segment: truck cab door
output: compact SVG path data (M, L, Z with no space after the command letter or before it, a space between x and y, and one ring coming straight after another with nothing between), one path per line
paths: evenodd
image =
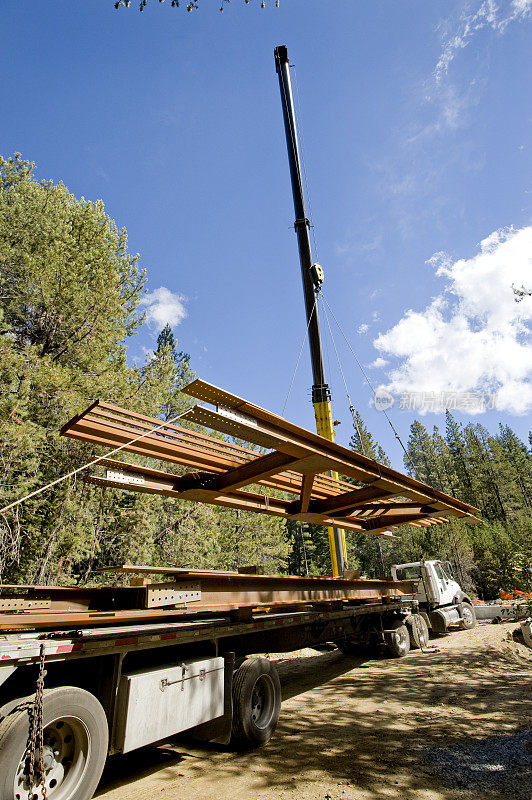
M423 579L423 583L426 592L429 605L433 606L437 606L441 605L442 587L435 570L435 562L425 561L421 567Z
M450 577L445 571L441 562L435 560L432 564L439 595L439 605L447 605L452 603L456 593L457 584Z

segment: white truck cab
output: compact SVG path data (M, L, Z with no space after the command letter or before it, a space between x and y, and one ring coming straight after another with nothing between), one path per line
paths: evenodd
M476 617L474 607L471 600L464 592L454 578L452 567L449 561L429 560L422 560L417 562L393 565L391 569L392 577L397 580L408 580L417 581L417 591L416 598L419 603L420 611L429 626L437 633L443 633L452 625L458 625L466 630L476 625Z

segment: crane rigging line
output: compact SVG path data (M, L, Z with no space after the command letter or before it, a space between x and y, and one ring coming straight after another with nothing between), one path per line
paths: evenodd
M85 469L106 459L143 438L154 433L160 429L169 426L188 413L188 409L168 420L166 420L153 428L143 432L138 436L125 442L119 446L101 456L97 457L77 468L41 487L27 494L18 500L14 501L0 509L1 514L19 505L25 501L39 494L73 476Z
M336 317L322 290L321 293L322 303L326 304L347 345L366 381L373 393L376 394L374 387L356 354L342 327ZM382 410L393 432L413 470L414 476L416 476L416 471L414 463L403 442L398 432L385 409Z
M289 114L288 116L288 122L292 144L293 149L297 151L297 131L294 130ZM282 97L285 107L289 108L289 99L284 81L283 79L280 83L282 91ZM304 192L304 188L301 179L301 175L298 169L296 173L300 192L303 197ZM294 121L295 119L295 107L294 109Z
M358 436L358 440L364 455L368 458L366 443L363 439L357 417L356 418L355 408L352 402L347 383L342 366L340 357L337 349L336 344L325 305L323 296L322 299L322 307L329 331L336 356L340 373L343 381L349 405L349 409L351 413L354 425Z
M293 386L295 378L299 365L306 340L307 340L311 321L315 311L317 302L317 297L316 295L312 310L309 316L308 322L299 352L299 353L291 381L285 400L282 411L281 416L285 416L284 415L286 408Z
M309 208L309 216L310 226L312 233L316 259L317 263L319 259L316 232L313 218L310 191L305 159L304 152L305 150L303 128L300 123L300 111L301 105L299 95L299 91L297 75L295 65L290 65L294 75L294 79L295 95L296 101L294 105L294 114L296 121L297 131L299 131L301 160L303 172L305 191Z

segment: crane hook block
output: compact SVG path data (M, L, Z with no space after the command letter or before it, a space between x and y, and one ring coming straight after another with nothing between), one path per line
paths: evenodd
M310 268L310 273L313 284L315 289L319 291L324 280L324 273L323 269L320 264L316 262Z

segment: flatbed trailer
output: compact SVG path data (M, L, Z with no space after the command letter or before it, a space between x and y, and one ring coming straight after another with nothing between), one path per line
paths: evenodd
M275 664L257 653L282 652L334 642L344 653L359 652L360 646L379 642L396 658L425 643L411 581L360 580L355 574L323 578L197 571L166 567L122 565L109 568L122 577L133 574L132 584L97 588L0 587L0 800L91 800L108 754L125 753L183 731L203 739L249 748L266 743L274 732L280 712L281 688ZM106 475L90 475L87 480L98 486L199 502L392 538L391 528L407 523L420 527L444 524L452 516L476 522L472 507L212 385L198 379L182 391L215 409L196 405L182 415L196 428L184 428L98 401L62 427L62 435L113 449L84 466L107 467ZM148 460L167 461L174 472L108 458L122 449ZM197 428L218 430L225 438L200 433ZM235 437L254 446L246 449L234 441ZM155 573L163 583L150 582Z
M384 645L392 656L405 656L411 645L423 646L423 633L411 581L359 580L354 574L324 578L197 571L166 567L122 565L109 568L122 576L136 574L130 585L89 588L0 586L0 800L91 800L108 754L125 753L185 730L202 739L249 748L266 743L274 732L280 712L281 690L275 664L263 656L249 658L251 654L289 651L333 641L346 654L372 642ZM197 428L210 428L226 436L212 436L97 401L63 427L62 435L113 449L86 465L108 468L105 475L90 475L87 480L98 486L199 502L392 538L391 528L407 523L420 527L444 524L452 516L476 522L472 507L203 381L196 380L182 391L216 409L196 405L182 415ZM162 460L189 472L164 471L146 465L110 460L108 456L123 450L149 460ZM246 449L235 442L235 437L254 446ZM154 573L164 583L151 583Z
M416 610L409 595L376 600L334 600L270 610L236 606L223 612L187 612L181 617L130 624L96 621L74 629L52 625L32 630L3 631L0 635L0 799L19 800L90 800L97 786L108 754L124 753L184 731L199 739L248 748L265 744L274 732L280 712L281 692L275 663L263 656L249 658L256 653L286 652L334 641L345 653L354 652L361 643L380 642L396 657L408 653L410 643L405 622L411 622ZM32 745L32 722L42 721L43 747ZM44 679L44 692L35 692L40 680Z

